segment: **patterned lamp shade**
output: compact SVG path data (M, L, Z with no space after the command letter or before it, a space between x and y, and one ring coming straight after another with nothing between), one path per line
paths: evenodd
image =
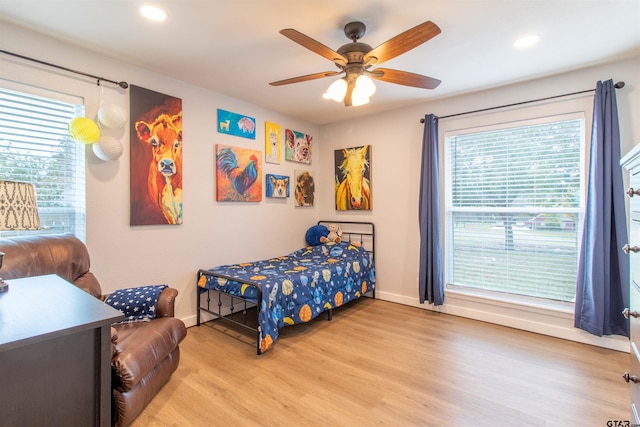
M37 208L34 189L32 184L22 182L6 181L0 180L0 230L31 230L40 229L40 221Z

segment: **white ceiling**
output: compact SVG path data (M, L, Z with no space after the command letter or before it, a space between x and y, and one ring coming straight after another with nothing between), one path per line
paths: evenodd
M329 123L449 96L544 76L640 54L640 0L255 0L155 0L147 2L163 7L169 15L165 23L144 21L137 10L142 1L134 0L0 0L0 17L10 22L108 54L180 80L317 124ZM335 78L327 78L279 87L269 86L269 82L312 73L337 70L331 62L279 34L282 28L293 28L335 50L349 41L343 33L344 24L356 19L367 24L367 32L361 41L374 47L409 28L429 20L437 24L443 33L418 47L385 63L383 67L423 74L443 81L436 90L418 89L376 81L377 90L368 105L348 108L338 103L322 99L321 95ZM516 38L531 33L540 34L539 45L522 50L512 47ZM105 76L115 80L126 80L126 76ZM2 49L11 51L11 46L2 45ZM64 66L64 57L57 64Z

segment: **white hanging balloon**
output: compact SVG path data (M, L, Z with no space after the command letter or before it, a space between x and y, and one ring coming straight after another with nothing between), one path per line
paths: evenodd
M127 114L125 110L119 106L114 104L104 104L99 107L98 113L98 118L101 124L109 128L117 129L123 127L127 120Z
M123 147L121 143L115 138L110 136L101 136L97 142L93 144L92 148L95 155L100 159L106 161L114 160L118 158L122 155L123 151Z

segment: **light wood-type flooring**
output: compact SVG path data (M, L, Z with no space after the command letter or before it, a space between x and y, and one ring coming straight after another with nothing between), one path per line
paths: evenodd
M134 427L169 426L563 426L607 426L608 421L629 419L629 387L621 377L628 367L628 354L378 300L364 298L334 311L332 322L322 315L308 323L285 328L270 351L261 356L255 354L253 334L217 321L191 328L181 346L181 360L179 368L134 423Z

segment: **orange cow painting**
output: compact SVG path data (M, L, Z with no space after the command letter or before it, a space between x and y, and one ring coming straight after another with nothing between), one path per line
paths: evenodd
M182 103L179 99L131 85L131 215L130 219L131 225L182 224L183 220L182 175Z

